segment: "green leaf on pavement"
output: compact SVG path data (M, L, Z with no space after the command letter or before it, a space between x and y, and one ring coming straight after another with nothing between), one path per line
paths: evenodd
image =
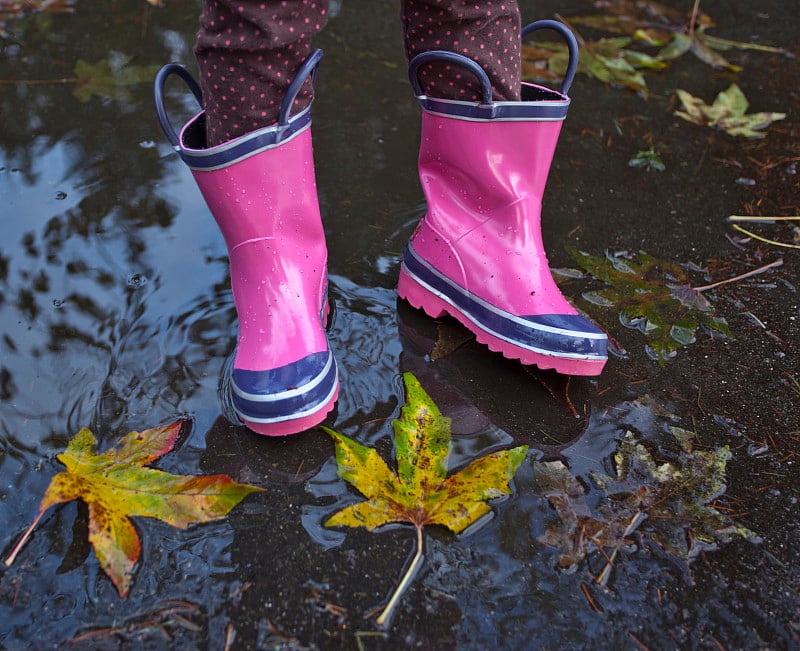
M713 306L701 291L695 290L686 271L681 265L657 259L641 251L629 259L619 255L594 256L569 247L569 253L578 265L596 279L611 286L597 291L584 293L583 298L596 306L604 308L614 307L619 310L619 319L622 324L643 333L648 343L648 352L661 364L675 355L677 350L695 341L697 329L703 327L730 338L732 334L725 320L714 315Z

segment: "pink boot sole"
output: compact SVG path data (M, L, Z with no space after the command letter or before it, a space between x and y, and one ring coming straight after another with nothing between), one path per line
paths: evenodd
M406 272L405 268L401 268L397 290L400 297L406 300L417 309L421 309L433 319L448 315L454 318L475 335L477 341L485 345L492 351L501 353L506 358L519 361L523 364L536 366L542 369L552 369L559 373L568 375L591 376L601 375L606 359L589 359L565 358L534 351L499 338L483 329L467 314L461 311L428 288L421 285Z

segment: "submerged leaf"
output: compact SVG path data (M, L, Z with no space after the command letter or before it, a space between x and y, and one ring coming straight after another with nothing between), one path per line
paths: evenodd
M676 350L695 341L697 329L703 327L729 337L733 335L724 319L713 314L713 306L702 293L693 288L687 273L681 265L657 259L641 251L634 260L608 254L603 257L591 255L568 247L568 252L579 266L595 278L609 284L610 288L585 293L583 297L591 304L602 307L618 307L620 321L624 326L641 331L645 336L657 360L663 362L674 356Z
M766 112L746 114L749 104L742 91L736 84L732 84L729 88L718 94L713 104L709 105L687 92L680 89L676 91L686 111L676 111L675 115L695 124L722 129L730 135L752 138L764 138L766 134L757 131L765 128L771 123L785 118L786 113Z
M592 478L607 499L591 500L599 506L590 509L584 487L560 461L534 464L539 491L545 496L559 518L539 538L540 542L560 550L559 566L565 568L577 565L592 551L608 549L619 549L629 542L625 539L637 526L641 534L675 556L689 560L700 550L738 537L757 542L758 538L752 531L737 525L727 514L715 508L715 501L725 490L726 466L730 453L727 446L711 450L693 450L694 433L678 428L670 428L682 450L672 462L657 462L645 446L636 441L632 433L625 434L614 457L615 476L592 473Z
M158 69L158 65L140 66L128 65L132 57L122 57L118 62L105 59L92 64L80 59L75 65L74 74L77 80L73 93L81 102L87 102L93 95L102 98L113 98L118 97L124 100L130 99L127 87L133 85L151 83Z
M565 569L578 564L595 549L602 550L607 547L616 547L624 544L624 535L626 524L615 518L607 519L602 513L592 511L588 504L583 486L561 461L537 462L533 464L536 480L537 492L546 498L559 518L550 523L545 533L537 538L542 544L561 550L558 566Z
M184 528L193 523L204 522L223 517L248 494L263 489L236 483L227 475L204 476L185 476L175 475L145 466L172 450L184 423L180 421L171 425L127 434L114 448L102 453L95 452L96 439L90 430L84 428L70 441L65 452L56 457L68 468L53 478L40 504L39 514L55 505L79 499L85 502L89 509L89 538L102 568L111 579L122 597L126 596L129 590L132 572L140 553L140 540L129 517L136 516L157 518L173 526Z
M743 527L736 526L729 516L716 508L714 502L726 489L726 468L730 453L728 446L707 450L694 450L684 430L672 431L683 449L673 461L658 463L647 448L636 440L631 432L626 433L614 458L616 471L615 477L593 473L593 478L615 503L615 508L626 517L628 513L643 512L648 516L647 528L654 541L671 553L690 560L702 546L711 546L739 537L758 540L753 532Z
M358 489L367 500L344 508L327 520L326 526L363 526L371 530L391 522L407 522L419 527L430 524L440 524L458 533L490 510L487 501L511 493L510 482L527 451L527 446L496 452L475 460L465 468L449 476L447 461L451 447L450 419L444 417L413 375L406 372L404 379L407 391L407 401L401 412L401 418L394 422L397 472L392 471L376 451L328 428L323 428L334 439L340 476Z
M436 343L430 354L431 360L436 360L444 358L457 350L466 343L474 339L472 333L460 325L449 321L445 321L438 324L437 330L438 336Z

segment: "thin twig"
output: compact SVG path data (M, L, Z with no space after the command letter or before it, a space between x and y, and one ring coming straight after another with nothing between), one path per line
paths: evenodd
M643 512L638 511L634 516L626 528L620 540L613 551L610 558L607 557L607 563L601 574L596 578L595 582L605 587L609 578L611 569L621 546L623 541L631 534L646 517Z
M46 85L61 84L76 83L79 79L76 77L66 77L68 78L45 79L6 79L0 80L0 85Z
M636 637L632 632L628 632L628 637L640 646L640 648L644 651L650 651L649 647Z
M413 560L400 583L395 590L391 598L386 607L376 621L379 626L383 626L391 616L394 608L416 573L423 559L423 549L422 526L417 524L417 550Z
M744 279L764 272L772 268L778 267L783 264L783 259L781 258L766 265L742 274L707 285L698 287L693 287L693 291L701 292ZM735 225L734 228L738 228Z
M5 564L8 567L12 565L16 557L21 549L27 541L35 527L36 527L42 517L44 512L39 512L39 513L34 521L25 532L22 537L12 551L8 558L6 559Z
M302 459L296 471L294 479L295 479L296 481L299 476L303 466L305 459Z
M695 25L699 11L700 0L695 0L694 6L693 8L689 26L689 35L690 39L694 39Z
M745 229L736 224L733 224L732 228L748 236L765 243L786 248L796 249L800 249L800 245L796 245L785 243L780 242L766 238L765 238Z
M224 651L230 651L232 648L236 638L236 632L235 628L233 624L229 623L226 629L226 633L224 647Z
M557 20L567 26L573 33L582 49L584 49L586 44L585 40L578 31L574 27L565 17L560 14L556 13L555 16ZM592 54L588 50L584 50L588 53L586 54Z
M726 220L730 222L764 222L787 221L800 221L800 215L796 216L758 216L736 215L731 215Z
M597 612L603 613L603 609L596 603L594 599L591 595L589 591L588 587L585 583L581 583L581 589L589 604L592 609Z

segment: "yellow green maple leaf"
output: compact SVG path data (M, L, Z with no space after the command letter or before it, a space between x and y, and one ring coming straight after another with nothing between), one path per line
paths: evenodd
M5 564L10 565L30 532L49 508L58 504L80 499L89 506L89 538L101 567L111 579L122 598L129 592L134 567L140 555L141 545L137 532L130 518L135 516L156 518L176 527L185 528L191 524L205 522L223 517L249 493L264 490L257 487L237 483L227 475L199 476L176 475L146 466L173 449L185 421L179 421L170 425L129 433L111 449L101 453L95 451L97 440L89 429L81 429L69 443L65 452L56 456L68 469L53 477L40 504L38 516Z
M422 553L422 527L438 523L458 534L492 509L486 501L511 494L510 482L527 451L527 445L500 451L478 458L456 473L449 474L448 459L451 449L450 419L444 416L411 373L403 375L408 398L399 418L393 422L397 471L392 470L376 451L328 428L323 428L335 441L338 474L357 489L367 499L341 509L326 521L326 526L365 527L369 530L394 522L411 522L417 529L417 554L393 598L378 620L379 625L383 623L421 561Z
M675 115L695 124L717 128L723 130L732 136L741 136L751 138L764 138L765 134L759 131L776 121L786 118L786 113L770 112L746 113L749 103L741 89L734 83L727 89L719 93L711 105L681 89L677 89L676 92L686 111L676 111Z

